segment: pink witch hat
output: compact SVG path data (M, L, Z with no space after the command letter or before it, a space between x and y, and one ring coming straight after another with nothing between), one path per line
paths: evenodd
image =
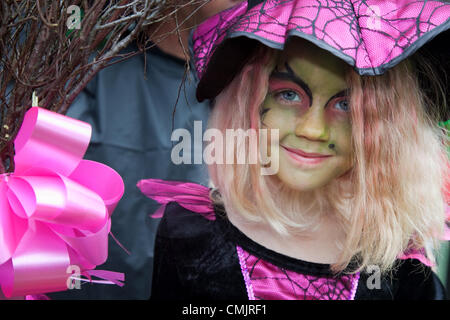
M197 97L200 101L213 98L229 83L251 55L257 44L261 43L271 48L282 50L291 37L303 38L330 52L348 63L361 75L379 75L408 57L436 36L450 28L450 3L445 1L409 0L384 1L378 0L345 0L341 1L319 0L247 0L205 21L195 31L192 38L193 60L200 80L197 89Z

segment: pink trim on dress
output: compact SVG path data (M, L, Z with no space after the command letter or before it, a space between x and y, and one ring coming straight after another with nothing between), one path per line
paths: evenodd
M357 290L359 282L360 274L359 272L355 274L355 278L353 280L353 285L349 299L350 300L355 300L355 297Z
M246 285L247 293L249 300L255 300L255 298L252 285L248 271L244 255L244 250L240 247L238 246L236 247L240 265L242 274L243 274L245 285Z

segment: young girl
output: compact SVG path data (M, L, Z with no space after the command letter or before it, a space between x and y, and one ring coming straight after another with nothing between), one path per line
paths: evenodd
M446 291L431 268L434 262L433 254L445 232L444 178L447 174L444 133L436 126L434 107L422 91L417 75L421 59L405 59L426 42L449 26L450 6L437 1L417 2L397 1L396 5L370 6L370 0L355 4L342 1L248 1L210 19L200 26L194 35L194 56L200 80L197 92L198 98L215 100L208 125L226 137L227 130L259 133L255 148L251 139L235 146L234 141L213 139L215 154L223 154L223 160L209 165L212 189L193 184L147 180L139 182L142 192L165 205L159 213L164 212L156 238L152 298L159 299L444 299ZM277 163L274 174L262 174L264 168ZM261 161L267 148L271 163ZM250 161L255 149L259 156L256 163ZM243 155L246 160L244 165L235 161ZM428 26L415 30L418 21ZM270 138L266 141L260 137L264 131ZM422 16L416 14L422 7Z

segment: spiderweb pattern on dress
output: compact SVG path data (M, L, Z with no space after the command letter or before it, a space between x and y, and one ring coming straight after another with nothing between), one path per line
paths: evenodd
M346 274L336 277L325 275L320 276L297 273L276 266L260 258L255 257L238 246L237 251L248 294L250 300L349 300L353 300L355 295L359 278L359 273L353 274Z
M439 1L418 1L402 0L390 1L368 0L353 1L349 0L339 1L317 0L267 0L247 10L247 1L209 19L199 26L193 35L194 45L194 61L199 77L203 75L206 65L218 46L224 39L245 35L259 40L273 48L282 49L287 39L293 35L306 38L335 54L357 69L360 74L379 74L416 50L419 39L428 34L421 42L426 38L431 38L430 31L443 24L447 29L450 22L450 4Z

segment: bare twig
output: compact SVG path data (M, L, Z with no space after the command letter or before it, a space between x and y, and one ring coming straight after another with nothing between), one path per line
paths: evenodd
M199 8L210 0L62 0L58 1L42 0L1 0L0 5L0 173L14 171L14 141L23 119L25 113L30 106L32 92L36 91L42 107L64 114L77 96L100 70L111 64L133 56L136 52L121 54L121 51L137 38L138 34L151 25L176 16L177 12L189 5L195 8ZM177 23L178 33L183 27L183 23L188 19L180 19ZM75 24L79 29L69 29L69 22L75 19ZM68 11L70 5L75 5L80 11Z

